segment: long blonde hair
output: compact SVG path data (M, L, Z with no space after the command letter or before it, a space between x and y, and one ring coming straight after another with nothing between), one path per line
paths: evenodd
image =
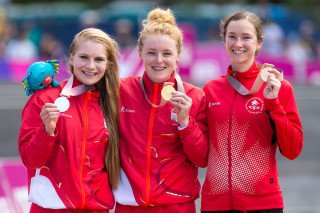
M107 57L107 64L106 71L103 78L95 85L100 93L100 98L99 98L101 110L102 110L108 130L109 134L108 146L105 158L105 162L109 177L109 181L111 185L115 188L117 188L120 172L119 140L118 128L119 116L119 68L116 57L116 54L118 54L118 46L116 42L108 35L100 29L92 28L87 28L78 33L75 37L73 41L70 46L70 55L73 55L80 43L86 41L91 40L95 42L100 43L105 46ZM73 68L70 64L70 69L73 74Z

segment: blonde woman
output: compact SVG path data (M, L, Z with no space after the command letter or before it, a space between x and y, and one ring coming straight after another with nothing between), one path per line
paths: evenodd
M70 47L70 65L71 75L70 79L60 83L59 87L49 87L33 94L27 103L22 114L22 123L19 138L19 149L22 161L28 169L29 187L29 199L32 203L30 212L88 212L108 212L115 205L111 187L117 188L119 176L119 139L118 135L119 97L118 63L116 59L117 43L101 30L93 28L89 28L77 33Z
M205 105L206 101L203 90L190 84L182 82L178 74L177 66L182 50L182 33L175 23L175 19L171 11L157 8L149 12L148 17L143 23L143 27L138 40L139 49L138 53L143 63L145 71L141 77L130 77L121 80L120 95L120 113L119 128L121 167L121 177L118 190L114 190L114 194L117 201L115 212L150 212L154 213L161 212L174 212L195 213L195 201L199 196L200 185L197 177L198 173L198 166L205 166L207 153L206 120ZM162 96L163 88L169 92Z

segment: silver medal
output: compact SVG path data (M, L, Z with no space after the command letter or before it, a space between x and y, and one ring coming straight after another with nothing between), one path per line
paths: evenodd
M67 111L70 105L70 104L67 98L65 97L60 97L56 99L54 103L56 105L60 112L64 112Z

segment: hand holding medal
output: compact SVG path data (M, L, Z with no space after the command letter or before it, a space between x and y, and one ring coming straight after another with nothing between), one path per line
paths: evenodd
M175 107L175 111L177 116L177 119L180 125L180 127L185 127L188 125L189 121L189 114L191 107L192 103L192 99L182 92L176 91L174 87L173 86L174 84L169 82L165 82L162 90L161 93L162 98L167 101L170 101L173 106Z
M260 76L261 74L261 79L265 82L267 82L268 77L271 76L275 77L281 81L283 80L283 77L282 70L278 70L274 68L274 65L265 63L261 68L261 69L260 73L261 72Z
M281 85L281 80L279 79L283 78L280 72L275 69L269 69L268 72L269 74L266 79L266 86L264 89L263 93L265 98L270 99L274 99L278 97L278 95Z
M46 132L50 135L53 135L55 130L58 119L60 113L58 109L54 104L50 103L46 103L42 108L40 114L40 116L44 124L44 128Z

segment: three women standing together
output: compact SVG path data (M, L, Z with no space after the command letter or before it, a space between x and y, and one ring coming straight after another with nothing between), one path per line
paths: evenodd
M29 183L29 199L33 202L31 212L69 212L76 211L101 212L113 207L114 203L110 183L116 201L115 212L196 212L195 203L201 188L198 178L198 166L204 167L208 166L206 179L202 191L202 203L201 208L203 212L282 212L283 204L278 178L275 157L277 146L285 157L293 160L301 152L303 141L302 129L291 85L285 80L281 80L281 73L275 69L268 67L266 83L260 79L261 70L255 59L263 41L261 20L254 14L242 11L232 14L223 21L221 26L224 43L231 62L226 75L207 83L203 90L180 80L177 68L183 46L183 37L170 10L155 9L148 14L138 40L139 56L144 66L145 71L141 77L130 77L120 80L120 91L118 85L118 67L115 59L116 45L108 36L95 29L88 29L81 32L75 37L70 53L71 70L74 81L68 90L83 86L83 93L74 93L69 96L70 108L64 113L59 112L53 103L61 95L72 78L68 82L62 82L58 88L48 88L36 93L30 98L23 112L23 117L19 140L19 147L22 160L28 169ZM170 100L165 100L161 95L162 88L169 85L175 89ZM93 31L99 35L77 39L85 31ZM121 170L117 152L120 145ZM44 195L43 192L50 192L50 196Z

